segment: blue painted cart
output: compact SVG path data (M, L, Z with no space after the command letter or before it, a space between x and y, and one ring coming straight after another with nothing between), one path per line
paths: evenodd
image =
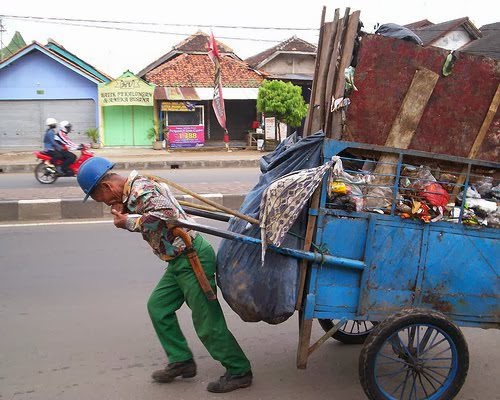
M369 399L452 399L464 384L468 368L468 347L458 326L500 328L499 230L487 227L474 227L463 224L464 204L456 222L431 222L403 219L396 213L396 199L400 192L401 173L404 166L431 163L452 168L465 176L461 190L466 190L478 171L485 171L497 180L500 164L414 151L395 149L355 143L325 140L324 159L328 160L336 154L348 155L345 159L354 163L364 163L379 159L381 154L392 154L395 160L390 190L392 199L390 213L354 212L330 208L327 192L327 177L322 185L319 207L309 209L310 215L317 215L314 242L324 249L322 253L270 247L271 250L309 261L300 309L299 345L297 355L297 366L305 369L308 356L333 335L347 343L364 343L359 360L360 381ZM232 233L207 229L210 234L260 245L259 240ZM318 318L327 333L315 343L310 345L312 322Z

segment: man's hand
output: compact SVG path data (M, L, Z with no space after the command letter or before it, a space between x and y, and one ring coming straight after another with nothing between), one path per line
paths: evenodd
M126 229L126 226L127 214L123 214L119 211L114 208L112 208L111 211L114 217L114 225L118 228Z

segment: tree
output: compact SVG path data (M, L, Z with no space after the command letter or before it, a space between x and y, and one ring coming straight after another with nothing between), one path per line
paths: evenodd
M257 110L267 115L272 115L276 117L278 121L283 122L293 127L300 126L302 119L306 116L308 107L303 98L300 87L292 84L277 80L270 81L266 80L260 85L257 101Z

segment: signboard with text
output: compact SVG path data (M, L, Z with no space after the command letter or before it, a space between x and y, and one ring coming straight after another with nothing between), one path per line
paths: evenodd
M168 131L168 141L169 147L174 148L200 147L204 145L205 138L204 137L204 125L167 125Z
M189 102L169 101L165 101L161 103L161 111L176 111L187 112L191 112L195 111L195 107L194 103Z
M153 106L154 104L153 96L154 92L154 86L148 84L130 72L127 72L118 78L108 83L99 86L98 89L99 102L101 106Z

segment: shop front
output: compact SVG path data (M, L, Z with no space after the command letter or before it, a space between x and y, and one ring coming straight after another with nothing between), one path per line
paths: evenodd
M219 145L223 143L224 130L219 125L212 107L213 88L171 87L160 87L156 86L154 95L163 129L164 137L167 141L170 148L200 147L206 145ZM256 100L258 89L250 88L224 88L225 103L227 120L227 126L232 144L246 146L248 133L256 116Z
M161 111L160 118L164 126L164 134L170 148L178 148L199 147L204 145L205 141L205 106L188 101L183 102L179 101L163 101L161 104Z
M106 84L100 85L98 89L99 101L99 109L102 116L100 130L102 143L106 146L146 146L151 145L151 139L148 139L147 134L148 129L154 126L155 113L154 112L154 86L147 83L129 71L127 71L120 77Z

